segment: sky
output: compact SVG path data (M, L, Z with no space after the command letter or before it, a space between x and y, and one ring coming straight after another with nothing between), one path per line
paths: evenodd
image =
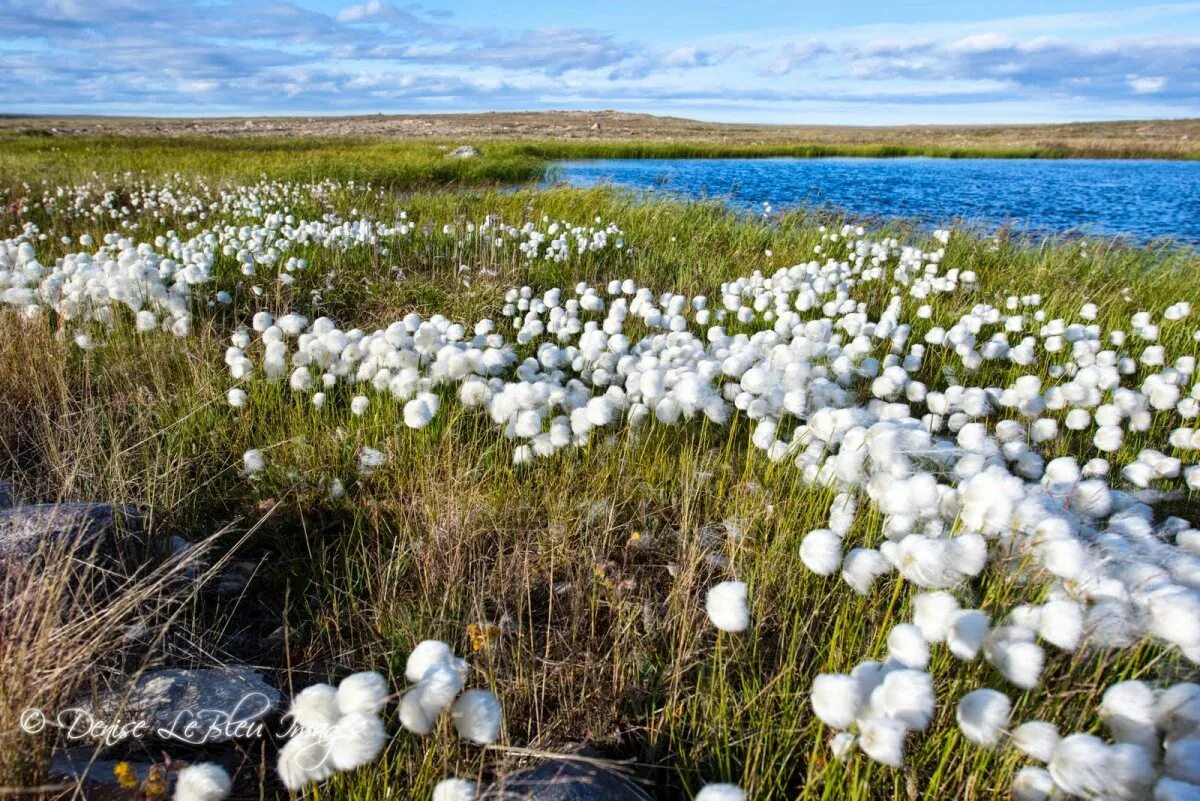
M856 1L578 0L457 0L268 0L0 0L0 113L92 114L177 116L374 114L561 109L614 109L724 121L814 124L904 124L1034 122L1200 116L1200 3L1038 2L1031 0Z

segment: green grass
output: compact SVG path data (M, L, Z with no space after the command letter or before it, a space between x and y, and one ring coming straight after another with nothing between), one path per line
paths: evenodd
M9 182L17 180L54 185L85 182L94 174L107 175L122 173L201 175L217 180L252 181L264 176L285 181L351 180L394 189L417 189L435 186L506 185L540 180L551 161L596 158L859 157L1014 158L1052 159L1078 157L1138 158L1155 156L1151 153L1057 147L1006 148L888 145L764 144L760 145L644 141L475 142L485 152L482 158L450 159L444 153L464 141L410 141L373 138L307 138L251 137L246 138L77 136L62 137L28 134L0 134L0 174Z
M828 733L811 714L807 694L813 676L882 655L889 626L904 619L913 589L891 577L867 600L803 569L797 552L802 535L823 524L832 493L802 485L794 468L771 464L749 444L747 420L736 418L727 430L701 424L611 434L532 469L511 466L511 446L483 416L449 403L429 430L405 429L398 404L376 400L362 418L349 414L350 390L339 386L322 412L280 386L253 381L247 408L235 413L223 401L230 381L221 359L230 331L260 305L330 315L344 325L380 326L412 310L468 321L496 311L507 286L546 287L630 277L653 288L717 296L721 280L810 260L827 218L798 211L762 221L712 205L646 202L606 190L497 191L486 186L536 178L542 159L573 157L572 145L505 145L477 161L446 161L437 147L364 142L8 139L0 143L0 176L20 198L19 180L57 181L113 172L184 173L219 182L271 177L352 179L409 191L400 194L348 188L332 195L329 207L389 221L402 209L432 233L398 241L386 255L370 247L297 253L314 265L292 287L271 289L263 301L242 290L232 310L200 316L193 339L135 335L124 319L101 349L85 354L57 338L52 326L0 314L0 478L15 478L26 496L104 499L145 506L158 531L202 537L230 523L229 542L254 527L238 554L268 566L243 600L199 603L197 619L216 621L263 609L286 634L271 666L282 685L297 687L359 669L380 669L401 687L404 657L415 642L431 637L446 639L476 667L470 685L494 688L506 707L505 745L550 751L584 740L624 760L664 798L690 797L705 781L738 781L756 801L772 799L994 798L1003 796L1021 763L1009 748L987 753L962 741L953 720L956 697L980 685L1004 689L1015 701L1014 721L1048 718L1066 730L1099 729L1094 707L1105 685L1124 677L1195 678L1175 654L1149 644L1130 650L1053 657L1042 692L1019 694L982 661L966 666L934 648L939 714L928 732L910 737L908 767L897 772L858 756L842 765L829 759ZM980 273L978 290L932 301L937 321L953 320L976 302L1041 291L1048 318L1074 315L1085 299L1100 302L1104 330L1126 326L1132 312L1196 297L1196 253L1166 245L1138 249L1096 241L1040 242L953 238L945 263ZM379 764L335 779L318 790L322 799L425 798L441 777L495 774L521 762L516 754L461 745L446 725L422 741L390 722L393 739ZM552 265L439 232L443 221L480 221L488 213L515 225L549 216L585 223L598 216L622 226L628 246ZM753 633L719 635L703 617L703 590L732 572L751 585ZM991 571L962 590L962 598L995 612L1032 592ZM45 259L63 251L57 236L106 231L45 214ZM354 484L355 455L362 444L387 451L391 462L370 478ZM1162 342L1173 356L1195 351L1191 324L1164 325ZM254 483L239 476L240 456L249 447L264 447L269 467ZM850 541L878 545L881 520L863 504ZM497 624L503 633L492 646L471 654L469 624ZM979 382L1004 387L1021 369L990 364ZM146 240L185 221L146 219L137 236ZM1126 441L1124 456L1163 442L1164 431ZM928 244L916 228L896 221L881 230ZM862 295L876 314L890 297L882 286ZM348 496L331 500L326 488L335 477L347 481ZM11 207L0 216L4 236L24 216ZM921 377L937 383L944 365L930 359ZM461 263L477 271L469 289L457 277ZM296 216L317 216L322 203L294 208ZM1086 443L1066 438L1063 452L1083 452ZM740 537L716 536L735 520ZM327 290L321 277L333 270L339 280ZM931 325L916 320L915 339Z

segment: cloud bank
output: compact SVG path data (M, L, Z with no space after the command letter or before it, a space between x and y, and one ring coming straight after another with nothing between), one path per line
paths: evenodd
M878 25L822 30L737 30L736 8L707 35L680 37L629 29L548 24L535 27L506 26L501 11L486 21L465 21L453 10L370 0L318 11L287 0L256 4L218 0L0 0L0 109L10 113L123 113L197 116L221 114L316 114L610 107L720 119L826 122L1024 120L1200 115L1200 5L1147 6L1120 12L1015 17L963 23Z

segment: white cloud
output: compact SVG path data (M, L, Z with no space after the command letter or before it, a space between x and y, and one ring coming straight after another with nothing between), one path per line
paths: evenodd
M1136 94L1154 94L1163 91L1167 84L1167 78L1162 76L1157 76L1153 77L1134 77L1127 80L1130 86Z

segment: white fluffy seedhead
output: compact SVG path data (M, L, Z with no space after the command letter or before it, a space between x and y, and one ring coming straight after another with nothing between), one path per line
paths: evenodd
M864 700L864 693L860 683L855 677L843 674L820 674L814 679L811 694L811 702L815 713L822 722L834 729L847 729L852 726L860 711Z
M1086 798L1099 796L1110 797L1114 792L1113 754L1110 747L1097 737L1087 734L1077 733L1065 737L1058 745L1048 765L1048 769L1056 785L1066 794Z
M451 661L455 658L453 652L448 644L435 640L426 640L419 643L410 654L406 662L405 677L409 682L419 682L430 668L437 664Z
M960 610L953 618L947 634L946 641L951 652L957 657L965 661L973 660L983 647L990 625L990 618L980 610Z
M1044 764L1049 762L1053 755L1054 751L1061 739L1057 727L1051 723L1039 721L1030 721L1017 726L1011 733L1011 737L1015 746L1028 756Z
M1116 742L1133 743L1147 748L1151 754L1158 751L1157 721L1158 715L1157 698L1154 690L1142 681L1130 680L1111 685L1104 693L1099 708L1099 715Z
M456 778L451 778L440 781L433 790L432 801L475 801L478 791L478 786L474 781Z
M1052 600L1042 606L1038 632L1041 637L1063 651L1074 651L1078 646L1083 632L1083 611L1081 606L1073 600Z
M219 765L210 762L186 765L179 773L176 779L174 801L222 801L231 793L232 781L227 772Z
M987 661L994 667L1010 682L1023 689L1031 689L1037 686L1045 661L1045 654L1042 648L1026 637L1033 637L1032 633L1020 627L1007 626L992 630L985 641L984 650Z
M859 748L873 760L882 764L897 768L902 767L906 729L900 721L889 718L870 718L860 722Z
M307 687L294 697L288 713L295 723L309 732L320 734L335 726L342 714L338 704L338 690L332 686L323 682Z
M296 791L312 783L323 781L333 775L335 769L329 754L328 745L315 736L306 732L301 732L284 744L279 753L277 763L278 775L283 783L289 790Z
M341 681L338 687L336 697L338 707L342 714L360 712L373 715L379 713L387 702L390 692L385 678L377 672L365 671L352 674Z
M975 744L989 748L996 745L1008 724L1011 707L1011 702L1005 694L987 688L973 691L963 696L958 705L956 715L959 726L966 738Z
M1039 767L1028 766L1022 768L1015 777L1011 788L1014 801L1046 801L1057 794L1054 779L1048 771Z
M399 705L399 718L403 727L412 733L422 736L428 735L432 731L437 716L429 711L422 698L423 688L419 685L408 691L403 697Z
M959 608L958 602L950 593L943 591L922 592L913 597L913 621L927 642L932 643L942 642L946 639L947 633Z
M1156 703L1156 723L1167 739L1175 739L1192 736L1200 736L1200 684L1184 682L1172 686L1160 692Z
M828 576L838 571L842 562L842 538L829 529L818 529L808 533L802 541L800 548L800 555L803 562L808 569L819 575Z
M695 797L693 801L745 801L746 797L745 793L737 785L722 783L705 785Z
M713 586L708 592L706 598L706 611L712 624L720 630L735 633L744 631L749 626L749 609L747 603L747 588L745 583L736 581L726 581Z
M489 691L480 689L472 689L463 693L453 704L451 714L456 730L461 737L481 745L494 743L499 738L502 720L501 706L497 698Z
M888 672L878 687L871 694L871 709L887 717L901 722L906 729L923 730L928 726L934 715L935 698L930 674L920 670L901 669Z
M334 767L338 770L345 771L352 770L373 761L381 752L385 742L386 733L381 719L376 714L360 712L351 712L342 718L330 733L329 740L329 756Z
M1186 738L1174 740L1167 744L1163 760L1163 767L1167 775L1173 779L1200 785L1200 738Z
M914 624L901 623L894 626L889 634L887 642L889 659L909 668L924 670L928 665L930 658L929 647L920 629Z

